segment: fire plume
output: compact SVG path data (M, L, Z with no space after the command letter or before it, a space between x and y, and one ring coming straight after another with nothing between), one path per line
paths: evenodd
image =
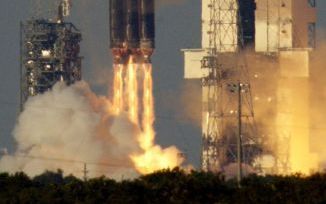
M143 132L139 140L141 148L145 150L153 146L155 133L153 128L154 118L154 105L152 91L152 68L150 64L144 64L142 68L143 68L144 73L143 90L144 91L143 96L143 117L142 126Z
M123 80L122 76L123 70L123 65L119 64L114 64L114 85L114 91L113 102L114 112L115 114L119 114L123 108Z
M179 157L180 151L174 146L164 149L155 144L155 131L153 126L155 121L153 89L152 70L152 65L148 63L142 64L137 64L133 62L133 58L131 56L125 70L123 69L123 65L114 65L114 105L116 114L119 114L124 111L128 112L129 120L141 130L137 137L138 137L138 142L141 152L133 153L129 155L136 169L140 173L145 174L153 172L161 169L178 167L183 161L183 159ZM142 85L138 87L141 83L138 82L142 82Z
M133 57L131 56L128 63L127 68L127 80L126 78L127 84L127 93L128 107L128 111L129 117L132 122L136 124L138 124L138 88L137 71L138 65L133 63Z

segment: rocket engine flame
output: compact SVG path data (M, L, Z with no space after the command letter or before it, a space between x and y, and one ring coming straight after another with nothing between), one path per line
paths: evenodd
M139 144L143 151L143 154L135 154L131 155L131 158L134 163L136 170L143 174L150 173L154 171L166 168L173 168L180 165L182 162L182 160L178 158L179 150L175 147L171 147L163 149L159 146L154 144L155 136L155 132L153 126L154 120L155 122L154 109L153 89L152 80L152 64L142 64L143 77L143 102L142 125L142 131L138 139Z
M114 112L116 115L120 113L123 108L123 80L122 76L123 70L123 65L119 64L114 64L114 82L113 88L114 86L114 91L113 102Z
M129 116L131 121L137 125L138 125L138 90L137 71L137 64L134 64L132 55L129 59L129 61L127 67L127 80L126 78L127 83L128 111Z
M127 111L130 121L136 125L141 131L138 136L138 144L142 151L142 152L129 155L136 169L140 173L145 174L166 168L173 168L179 166L184 161L179 157L180 151L174 146L163 149L154 143L155 139L155 131L153 126L155 121L153 92L152 69L152 65L148 63L140 64L134 64L132 56L131 56L127 65L126 73L123 73L123 65L114 65L114 103L116 114L119 114L123 111ZM142 79L142 86L138 87L139 83ZM125 89L126 94L123 96L123 89ZM142 101L140 101L140 96L142 96ZM122 79L125 74L125 80Z
M144 91L143 96L143 118L142 125L143 133L139 139L140 144L141 148L145 150L153 146L154 136L155 134L153 129L154 117L154 105L152 91L152 68L150 64L143 64L144 77L143 88Z
M123 72L115 71L114 84L114 101L116 113L127 112L129 119L141 132L137 135L139 146L143 152L140 154L131 154L130 157L134 164L136 169L141 173L149 173L153 171L165 168L172 168L181 164L183 161L178 159L179 151L174 147L163 149L155 144L155 132L153 126L155 120L152 78L152 67L150 58L153 53L155 46L155 0L128 0L124 1L118 0L110 0L110 44L114 58L114 62L118 64L122 64L127 68ZM113 65L116 67L121 65Z

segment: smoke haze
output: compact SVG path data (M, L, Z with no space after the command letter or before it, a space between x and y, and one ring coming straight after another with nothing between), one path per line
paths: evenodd
M320 159L321 167L326 170L326 150L324 141L326 141L326 130L325 126L326 116L326 88L325 84L326 78L326 58L325 60L326 52L326 42L320 42L317 47L311 58L312 66L310 83L311 83L310 89L311 105L311 114L310 112L311 118L311 149L319 155Z
M319 42L317 49L310 53L310 66L308 75L303 77L294 77L290 74L295 74L300 73L300 67L285 64L282 69L294 71L288 75L283 75L279 62L271 57L260 57L252 58L250 52L247 56L251 78L255 115L255 119L259 127L259 133L270 141L267 141L268 151L288 151L290 156L291 172L299 172L309 174L311 170L325 169L326 157L325 147L323 142L326 138L326 130L324 126L326 118L326 109L325 105L326 101L324 84L326 73L325 69L326 63L323 56L326 54L326 43ZM285 146L286 142L278 141L278 146L276 138L282 137L282 134L289 134L289 146Z
M248 50L243 53L248 64L256 124L258 128L256 133L263 138L265 151L261 161L268 168L272 168L275 163L274 159L263 159L270 158L271 154L280 156L288 152L289 158L290 173L299 172L309 174L311 170L315 171L326 167L326 154L324 141L326 140L326 129L324 128L326 119L326 89L324 84L326 79L326 62L324 58L326 54L326 43L319 43L315 51L310 53L310 64L309 73L306 75L298 76L302 73L301 67L291 63L288 64L284 63L280 68L280 59L275 56L267 56ZM201 92L193 82L192 86L190 83L184 87L182 94L182 106L179 107L184 109L183 118L200 126L201 114L191 109L200 110L201 104ZM288 141L282 141L285 135L288 135ZM281 174L285 167L278 166ZM287 70L293 70L288 76Z
M137 175L130 167L132 166L128 155L137 152L137 134L139 130L132 124L124 114L117 115L113 115L110 109L111 105L107 98L96 96L89 88L87 82L80 82L68 87L62 83L56 84L51 91L42 94L29 99L26 103L23 111L19 118L13 133L15 139L17 143L17 150L14 157L10 156L4 156L0 162L0 167L1 171L7 171L11 172L22 171L26 172L29 176L34 176L44 172L44 170L50 170L63 169L65 174L73 174L77 176L82 176L81 171L83 166L82 162L94 164L100 163L105 165L91 165L90 176L106 175L118 178L122 175L128 176ZM42 157L60 159L57 161L53 161L41 159L22 158L20 155L35 157Z

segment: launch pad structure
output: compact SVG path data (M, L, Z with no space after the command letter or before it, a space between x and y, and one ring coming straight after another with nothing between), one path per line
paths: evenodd
M72 23L64 21L64 16L69 15L69 11L67 9L67 1L62 1L58 10L58 16L56 20L42 19L32 19L22 23L20 27L21 37L21 57L20 61L21 67L21 110L23 110L23 105L27 100L28 98L45 92L51 89L54 84L59 81L63 81L68 85L72 84L77 81L81 80L81 65L82 57L79 55L80 51L80 43L82 39L82 36L80 32Z
M240 4L236 0L232 1L224 1L210 0L208 6L209 20L203 23L203 27L206 31L207 36L202 37L208 39L208 45L207 54L201 61L201 69L208 70L207 75L202 77L203 97L203 135L202 158L202 170L215 172L220 171L226 172L236 164L237 168L237 177L240 182L243 172L244 165L252 165L253 161L262 151L261 141L254 132L254 118L251 96L251 86L247 74L247 70L245 59L241 56L241 52L244 45L243 33L239 11ZM250 42L251 32L248 28L246 33L249 37L246 42ZM202 40L204 45L206 40ZM250 5L245 6L250 7Z
M309 125L308 109L309 105L308 85L310 52L314 50L316 30L315 25L316 19L315 0L202 0L202 49L184 49L185 63L185 69L184 78L189 79L200 79L202 83L202 154L201 168L206 171L218 171L227 172L230 165L238 162L238 174L241 174L241 168L245 166L257 172L286 174L298 171L308 173L314 166L316 159L309 149L309 130L299 131L296 127ZM253 111L255 111L255 118L259 118L259 130L254 126ZM250 68L246 63L250 59ZM304 160L311 157L311 161ZM302 97L306 100L297 100ZM230 95L230 90L234 92ZM267 117L266 112L270 113Z
M245 26L243 30L240 22L252 21L253 14L248 12L243 12L245 20L241 21L239 10L250 10L255 5L251 2L243 3L239 4L237 0L203 0L202 15L203 20L202 27L202 49L183 50L185 54L185 78L201 78L202 84L202 143L201 168L206 171L219 172L217 171L228 172L237 165L238 179L240 180L242 176L242 170L253 171L254 168L259 171L259 166L253 166L254 159L262 153L262 141L255 132L255 127L252 101L251 96L251 87L247 70L246 60L242 55L242 50L245 44L250 44L254 37L254 30L252 26Z

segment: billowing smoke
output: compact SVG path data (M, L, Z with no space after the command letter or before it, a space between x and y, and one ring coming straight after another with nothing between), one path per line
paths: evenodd
M17 143L17 149L14 156L4 156L0 162L0 170L12 172L23 171L32 176L42 173L46 170L53 170L62 169L65 174L73 174L77 176L82 176L83 163L87 163L90 177L102 175L106 175L110 177L117 178L136 175L133 170L129 155L138 152L137 135L139 131L136 126L129 122L128 118L123 112L119 115L114 115L111 109L112 107L110 101L105 97L97 97L91 90L86 82L80 82L68 87L64 83L59 83L54 86L52 90L45 93L31 98L27 101L14 130L13 135Z

